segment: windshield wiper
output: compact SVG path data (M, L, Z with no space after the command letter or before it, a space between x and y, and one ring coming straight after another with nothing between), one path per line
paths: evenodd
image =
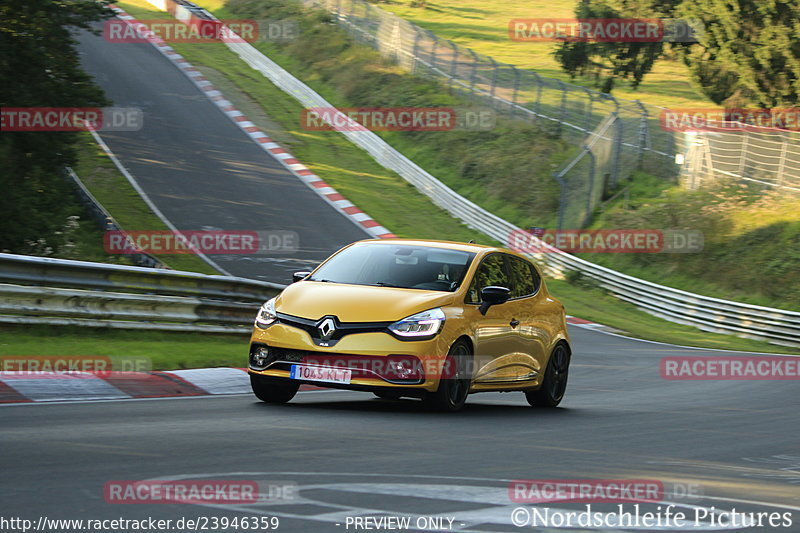
M403 286L389 283L387 282L377 282L372 285L376 286L385 287L404 288L408 288Z

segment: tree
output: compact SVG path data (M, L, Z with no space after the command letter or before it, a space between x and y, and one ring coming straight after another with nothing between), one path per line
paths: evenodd
M92 23L114 14L107 8L108 0L99 3L92 0L0 0L0 95L0 107L100 107L108 104L101 89L95 85L90 76L81 69L75 41L70 32L76 29L91 29ZM0 250L24 251L26 242L52 235L65 221L67 214L64 199L71 192L67 183L59 174L65 165L73 164L76 134L68 132L4 132L0 136L0 240Z
M617 79L629 80L634 89L641 83L645 75L651 71L656 61L662 56L665 45L661 42L598 42L566 41L553 53L564 70L574 77L579 75L593 77L598 88L604 92L611 93ZM673 11L678 0L607 0L603 1L583 0L576 6L575 13L577 19L652 18L669 14Z
M800 98L800 2L793 0L685 0L678 9L682 16L700 19L706 26L700 42L685 49L682 55L690 70L693 82L715 103L736 107L750 105L767 108L797 106Z

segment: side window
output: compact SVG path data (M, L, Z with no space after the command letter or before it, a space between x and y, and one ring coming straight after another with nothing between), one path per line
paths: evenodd
M499 286L510 287L510 283L505 268L503 255L496 253L488 256L484 259L478 268L468 291L466 299L466 303L481 303L480 293L482 289L488 286Z
M511 255L507 256L509 272L512 280L510 298L517 298L533 295L538 290L540 283L540 278L534 266L530 263L520 258Z

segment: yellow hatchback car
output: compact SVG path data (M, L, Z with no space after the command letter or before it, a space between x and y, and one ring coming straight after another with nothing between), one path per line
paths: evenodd
M492 391L522 391L532 406L555 407L561 402L566 388L571 353L563 305L549 294L537 267L525 257L505 249L474 244L439 241L388 239L359 241L340 249L312 272L295 272L293 283L259 309L250 343L249 372L253 391L258 398L268 403L285 403L292 399L301 384L371 392L382 398L416 397L441 410L458 411L469 393Z

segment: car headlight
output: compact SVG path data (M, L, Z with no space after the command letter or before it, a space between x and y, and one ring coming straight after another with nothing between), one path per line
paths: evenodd
M275 302L276 298L272 298L262 305L255 319L255 325L263 328L268 326L273 323L278 318L275 309Z
M396 322L389 326L389 330L398 336L407 337L424 337L436 335L440 330L445 320L445 313L439 308L435 308L412 315Z

